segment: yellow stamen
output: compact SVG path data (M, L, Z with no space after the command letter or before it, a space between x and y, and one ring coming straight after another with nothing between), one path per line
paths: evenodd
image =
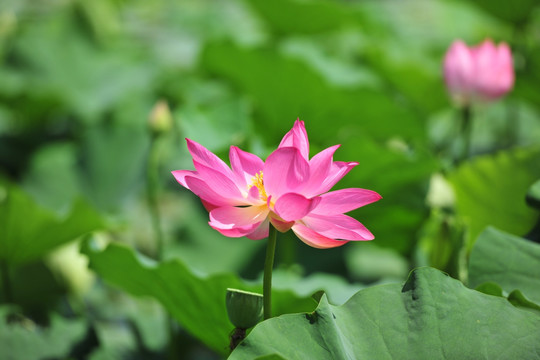
M248 187L248 191L251 187L255 186L258 189L260 197L263 201L267 201L268 197L265 191L263 177L263 172L261 171L255 175L252 179L252 184Z

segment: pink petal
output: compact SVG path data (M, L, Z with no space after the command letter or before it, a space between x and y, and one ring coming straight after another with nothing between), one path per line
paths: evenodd
M305 128L304 122L297 119L292 129L284 136L279 145L278 148L287 147L294 147L298 149L305 160L309 160L309 142L306 129Z
M513 64L513 60L510 48L506 43L500 43L497 50L498 66L498 72L496 75L498 82L499 87L501 92L506 92L510 90L513 86L515 77Z
M204 180L190 176L186 176L185 179L187 186L193 193L201 198L204 202L208 203L212 206L239 205L235 199L227 198L224 197L212 189Z
M470 96L474 89L475 62L471 51L463 41L460 40L453 42L446 54L443 65L445 81L450 92L455 99L461 101L465 101Z
M219 231L226 236L235 237L245 236L254 232L267 217L268 213L268 208L257 206L239 207L229 206L224 206L215 209L210 212L210 226Z
M313 211L314 213L324 215L342 214L379 200L382 198L378 193L370 190L357 188L348 188L327 193L320 196L321 201L320 202Z
M254 231L246 235L247 238L254 240L259 240L265 238L267 238L269 234L269 220L267 217Z
M203 146L194 141L186 138L187 144L188 149L193 158L193 161L220 172L226 175L227 177L232 178L232 172L226 163L210 151Z
M310 199L307 198L302 195L294 193L287 193L278 198L274 206L274 212L284 220L287 221L294 221L302 218L311 212L311 210L319 204L320 198L318 197Z
M305 184L309 177L309 164L295 147L283 147L276 150L268 157L264 166L263 175L264 188L268 196L272 196L277 199L284 193L293 192L297 189Z
M215 205L208 202L202 199L200 199L202 204L203 204L204 208L209 212L218 207L220 206L216 205Z
M494 91L494 87L496 83L494 75L497 65L497 49L491 40L487 40L478 46L472 48L471 50L475 64L475 73L471 75L474 82L474 90L479 97L488 99L491 97L490 93Z
M185 181L185 177L188 176L197 177L197 173L196 171L186 170L175 170L171 172L179 184L189 189Z
M359 164L356 162L345 162L337 161L332 163L331 168L328 174L319 187L312 191L313 194L322 194L327 192L340 180L353 168Z
M252 178L258 173L263 170L264 163L258 156L244 151L235 146L231 146L229 154L230 161L232 169L238 181L237 183L242 184L246 186L250 184Z
M265 204L267 203L261 199L259 189L255 186L251 186L248 191L247 202L254 205Z
M247 203L241 193L237 185L233 181L232 179L228 178L225 174L203 165L194 160L194 164L197 171L198 177L202 180L215 192L221 195L222 197L236 200L238 205L243 203Z
M324 236L303 225L298 223L293 226L292 229L299 239L308 245L317 248L321 249L330 248L341 246L349 241L335 240Z
M341 214L325 216L327 215L310 214L302 219L303 223L314 231L329 238L347 240L373 240L374 238L373 234L363 225L355 219L349 216Z
M333 155L340 145L335 145L322 151L317 154L309 161L310 171L310 175L308 183L302 191L303 194L309 197L320 194L320 192L317 192L330 172L332 168L333 160Z
M271 224L279 231L283 233L284 233L290 230L291 228L295 223L294 221L286 221L282 219L277 215L276 214L271 212L269 217L270 219Z
M246 236L251 233L255 231L255 230L258 226L258 224L248 225L234 228L230 229L222 229L215 226L211 223L209 223L209 225L223 235L229 237L234 237L234 238Z
M481 97L486 100L494 100L504 95L513 87L514 81L514 73L512 56L510 49L506 43L501 43L497 48L491 43L482 47L483 51L479 56L483 55L479 61L478 67L484 71L480 71L478 82L478 92Z

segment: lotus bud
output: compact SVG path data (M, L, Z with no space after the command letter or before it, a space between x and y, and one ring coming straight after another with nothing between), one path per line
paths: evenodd
M154 106L150 114L149 119L149 127L153 134L158 135L168 132L172 128L173 122L172 116L168 105L166 101L160 99Z
M471 103L493 101L500 98L510 91L514 84L514 72L512 55L509 46L503 41L497 46L489 39L477 46L469 47L461 40L454 41L448 50L444 59L444 78L451 97L456 104L462 106L469 106Z
M229 319L236 328L244 329L248 329L256 325L261 320L263 312L263 295L256 293L249 292L236 289L227 289L226 300L227 311Z

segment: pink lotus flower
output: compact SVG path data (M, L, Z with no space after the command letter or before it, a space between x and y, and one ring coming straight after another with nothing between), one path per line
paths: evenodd
M445 56L444 63L444 76L447 87L454 101L460 105L468 105L473 102L497 100L513 88L514 81L514 73L512 56L509 46L502 41L497 47L491 40L485 40L482 44L469 48L461 39L453 42Z
M378 200L382 197L374 191L356 188L351 188L327 192L358 163L333 161L333 155L339 145L328 148L309 159L309 142L303 121L297 120L292 129L283 138L278 148L270 154L265 162L255 155L231 145L229 157L232 169L224 162L206 148L190 139L185 139L196 170L177 170L171 172L180 184L200 197L210 216L209 225L227 237L245 236L254 240L268 237L270 223L279 231L284 232L290 229L305 243L315 248L328 248L340 246L349 241L362 240L371 240L375 237L361 223L344 213Z

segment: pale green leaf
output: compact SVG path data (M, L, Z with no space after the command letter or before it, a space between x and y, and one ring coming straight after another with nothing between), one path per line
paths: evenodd
M489 226L479 237L471 253L469 263L469 286L474 287L486 282L493 282L499 285L506 291L520 290L529 299L540 305L540 245Z

